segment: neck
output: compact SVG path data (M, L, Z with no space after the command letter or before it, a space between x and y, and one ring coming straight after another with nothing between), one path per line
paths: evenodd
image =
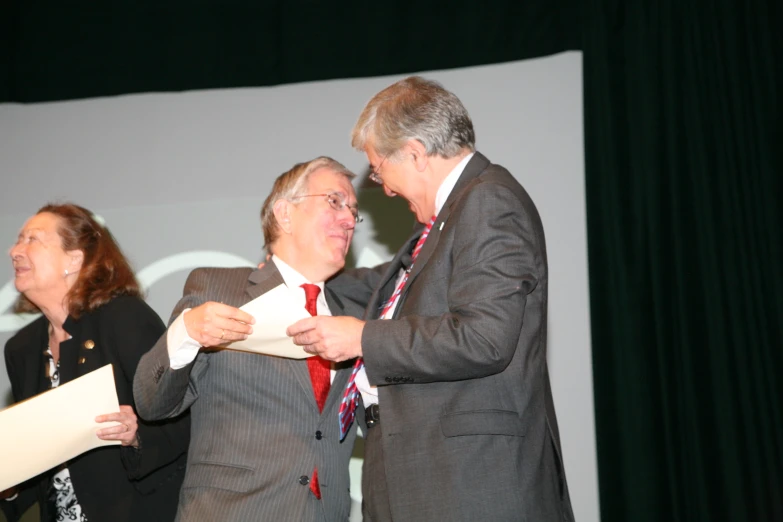
M41 298L26 296L31 302L41 310L42 314L46 317L50 324L52 329L52 333L57 337L64 334L63 325L69 315L68 308L68 303L65 295L48 296Z
M277 249L274 254L276 256L304 277L309 281L316 284L324 282L335 273L333 270L326 269L322 266L311 264L304 256L298 255L296 249L282 247Z
M439 156L430 156L428 159L428 168L429 172L426 179L428 180L426 191L426 200L430 208L430 215L435 215L435 204L438 191L445 180L454 169L471 151L464 148L460 153L451 158L443 158ZM429 221L429 215L426 220Z

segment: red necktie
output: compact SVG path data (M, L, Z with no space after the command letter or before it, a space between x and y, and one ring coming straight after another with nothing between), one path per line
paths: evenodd
M330 387L330 383L331 363L318 356L314 356L307 359L307 364L316 401L320 412L322 411L326 401ZM306 298L305 309L313 316L317 316L317 298L321 290L318 285L310 284L303 284L300 286L304 289ZM321 500L321 495L317 473L317 468L315 468L313 474L310 484L310 489L317 498Z

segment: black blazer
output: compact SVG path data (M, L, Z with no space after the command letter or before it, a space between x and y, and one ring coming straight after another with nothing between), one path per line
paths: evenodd
M186 414L170 421L154 423L139 421L140 450L115 446L102 447L78 456L67 463L79 503L91 522L171 521L175 517L180 487L183 479L190 428L190 417ZM84 314L77 320L69 316L63 328L73 337L60 345L60 384L65 383L110 363L113 367L119 403L134 406L132 384L138 361L155 343L165 331L165 326L155 312L140 298L121 295L90 313ZM14 398L17 402L49 390L51 385L44 372L45 356L48 340L48 324L45 317L41 317L19 331L5 346L5 360ZM54 514L47 500L47 493L52 474L51 470L25 483L18 499L12 502L0 501L0 505L10 522L18 519L33 502L39 501L42 522L53 519ZM56 444L57 426L52 426L52 443Z

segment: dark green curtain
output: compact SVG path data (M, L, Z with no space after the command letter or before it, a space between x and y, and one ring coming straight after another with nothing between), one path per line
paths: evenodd
M378 3L347 0L340 5L297 1L188 1L116 3L0 2L0 101L34 102L142 92L269 85L299 81L405 73L532 58L572 49L583 51L589 261L600 498L603 522L783 521L783 408L781 330L783 299L781 229L781 109L778 91L783 87L781 0L659 0L644 2L617 0L511 0L490 3L464 2Z
M635 2L591 0L584 38L585 127L591 309L601 509L603 522L683 521L783 521L783 355L780 324L783 319L783 256L781 252L781 165L776 150L780 148L781 30L780 2L746 1L685 2L674 0Z
M81 2L0 0L0 102L37 102L143 92L275 85L303 81L397 74L519 60L578 48L579 33L573 30L579 11L574 0L477 2L464 0L394 3L347 0L338 3L296 0L184 0L116 2Z

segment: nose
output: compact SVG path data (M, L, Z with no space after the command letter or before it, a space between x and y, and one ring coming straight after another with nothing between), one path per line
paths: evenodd
M347 205L339 211L339 222L342 228L349 230L355 228L356 224L356 219L351 211Z
M21 245L17 243L10 248L8 252L9 256L11 259L15 259L21 255Z

